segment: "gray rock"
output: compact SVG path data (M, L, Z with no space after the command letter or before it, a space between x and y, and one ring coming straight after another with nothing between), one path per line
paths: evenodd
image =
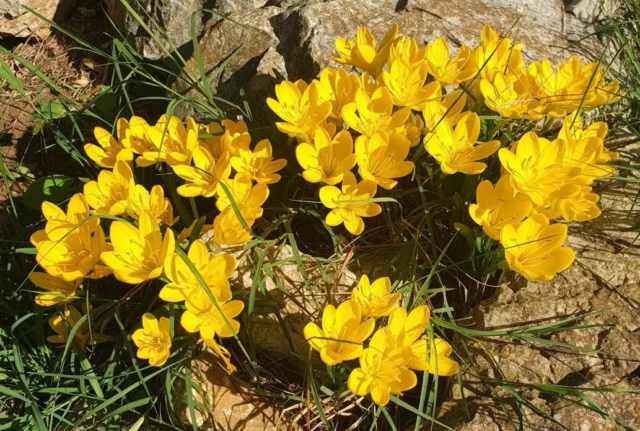
M138 0L130 3L145 25L142 25L125 7L120 0L105 0L108 13L119 29L124 35L131 38L136 48L144 58L155 60L165 57L174 50L191 43L192 39L191 22L194 15L196 35L202 31L202 20L201 11L204 6L205 0ZM152 36L146 31L145 26L151 30Z

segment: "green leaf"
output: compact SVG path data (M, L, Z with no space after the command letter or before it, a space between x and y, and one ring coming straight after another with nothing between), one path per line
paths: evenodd
M26 207L33 210L38 210L44 200L57 204L62 202L69 198L75 193L81 191L81 183L76 179L70 178L63 175L50 175L40 178L31 184L23 196L23 202Z

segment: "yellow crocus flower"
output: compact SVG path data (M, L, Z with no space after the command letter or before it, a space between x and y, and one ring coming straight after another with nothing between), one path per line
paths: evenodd
M215 298L219 296L224 290L230 288L229 279L235 270L237 263L233 255L222 254L211 258L208 249L202 241L196 240L191 244L188 254L188 259L202 277ZM171 254L164 261L164 271L170 282L161 289L158 297L168 302L181 302L190 298L197 302L196 295L203 295L207 294L196 275L189 267L182 257L177 254Z
M511 180L509 175L503 175L494 187L491 182L487 180L483 181L477 186L476 193L476 199L477 203L469 205L469 213L472 219L483 228L484 232L492 239L499 241L502 228L506 225L511 225L516 227L530 214L532 207L532 203L529 197L514 190L511 184Z
M430 317L430 311L428 307L423 305L415 308L408 313L404 307L396 308L389 317L388 328L393 335L397 347L410 348L410 358L407 363L407 367L415 370L426 371L432 374L442 376L450 376L459 372L459 364L450 358L453 348L444 340L433 336L431 347L429 347L429 337L423 334L427 327Z
M558 140L551 142L545 138L540 138L533 132L528 132L518 142L514 151L504 148L499 151L499 158L504 169L510 174L511 182L514 189L529 196L534 204L543 208L549 207L552 199L561 199L577 194L580 190L580 186L574 180L582 172L579 168L565 167L564 162L566 151L566 145L564 141Z
M442 121L435 129L424 137L425 149L440 163L441 170L446 174L453 174L460 172L470 175L476 175L484 171L488 165L478 161L488 157L498 150L500 146L500 141L493 141L475 144L481 132L479 115L469 112L462 117L454 128L446 121Z
M132 116L129 120L122 118L118 119L116 126L118 136L123 146L135 154L141 155L145 152L154 151L154 147L147 135L147 131L150 126L143 118L136 116Z
M239 204L238 207L246 225L245 227L235 212L233 206L228 206L215 217L213 226L214 232L214 243L221 245L227 245L232 246L245 244L253 238L253 234L251 228L255 221L254 214L255 216L255 209L247 208Z
M44 307L48 307L59 304L67 304L75 299L76 292L82 283L82 278L72 281L66 281L60 278L55 277L43 272L32 272L29 276L29 280L36 286L46 290L48 293L39 293L35 299L36 304Z
M170 166L187 165L191 162L193 150L199 145L199 128L196 122L191 118L188 119L186 129L180 118L173 116L169 117L162 115L156 124L147 128L147 135L154 148L154 151L145 151L141 156L136 159L136 165L144 167L149 166L161 162L167 162Z
M410 147L410 142L406 136L394 134L388 134L384 132L377 132L369 138L365 136L361 136L356 139L355 148L355 152L360 174L364 180L370 180L388 190L396 186L398 182L397 179L410 174L414 167L413 163L405 160L408 155Z
M410 67L416 67L426 62L425 55L425 48L420 48L416 39L412 37L400 36L391 46L389 52L388 64L393 64L395 61L400 60Z
M230 156L237 156L241 150L248 150L251 142L251 137L248 131L247 124L242 120L236 122L226 119L222 123L212 122L204 128L204 132L212 136L203 138L200 145L205 147L215 159L221 158L226 151Z
M269 189L267 185L259 183L253 185L250 174L246 173L235 174L234 180L225 180L218 184L216 207L222 212L227 208L232 207L232 199L243 214L247 214L249 219L257 219L262 217L263 211L262 207L269 195ZM223 182L229 192L225 191L221 183Z
M235 366L231 363L231 355L229 350L217 343L215 339L205 339L203 340L207 347L213 350L216 354L224 363L229 373L233 373L237 370Z
M194 333L199 332L203 339L213 339L216 335L223 338L231 337L237 334L240 328L240 324L235 318L242 312L244 305L242 301L232 299L231 289L227 288L219 292L219 296L212 301L208 295L198 295L185 300L186 310L182 315L180 322L182 326L187 332Z
M319 92L318 97L321 102L331 102L332 108L330 115L331 119L341 120L341 110L343 106L354 101L357 90L363 88L363 82L368 82L366 77L361 78L358 74L350 73L343 69L335 69L328 67L323 69L320 75L318 88Z
M557 137L566 143L566 151L564 161L565 166L572 167L576 167L581 169L580 181L587 185L592 184L595 180L613 175L616 169L603 163L619 155L613 152L609 153L604 146L604 142L608 129L606 123L601 122L595 123L583 130L583 124L582 117L578 113L565 117L561 130Z
M362 275L358 283L358 286L353 289L352 294L352 299L358 303L362 309L363 317L379 317L388 315L398 306L397 303L401 296L401 293L391 293L391 280L387 277L378 278L371 283L367 275Z
M283 122L277 122L276 125L281 132L295 138L300 137L308 137L312 135L320 124L329 117L332 109L332 103L329 101L323 101L319 96L319 83L315 81L308 85L303 80L299 80L295 82L284 81L275 86L276 100L272 98L267 98L266 102L273 112L285 121Z
M575 221L582 222L594 219L601 215L601 211L598 205L600 198L597 194L592 193L592 188L587 186L582 186L579 193L563 199L558 199L552 200L549 208L541 208L537 207L533 209L532 213L539 213L544 215L550 219L562 218L567 221Z
M442 121L446 121L453 128L466 113L463 111L467 101L466 93L462 90L455 90L451 92L443 97L441 87L433 93L423 106L422 112L427 132L433 131Z
M225 152L217 161L205 147L197 147L193 152L193 158L194 166L184 165L173 166L173 170L177 175L185 180L186 184L179 186L177 189L178 194L185 197L193 197L198 196L211 197L215 195L217 190L216 186L219 181L229 178L231 171L231 166L229 162L229 154Z
M175 248L175 239L172 229L167 229L163 237L158 224L153 215L146 211L141 214L138 228L127 222L116 221L111 224L110 231L110 239L113 246L113 251L102 252L101 259L105 265L112 269L116 278L121 281L130 284L136 284L159 277L162 273L165 259L167 255L173 253Z
M138 348L136 355L139 359L148 360L150 365L155 367L159 367L165 364L169 357L172 343L170 332L170 320L164 316L158 319L151 313L144 313L142 317L142 328L136 330L131 337L134 343Z
M121 160L130 163L133 159L133 153L106 130L97 126L94 130L94 135L98 145L88 143L84 145L84 150L88 157L100 167L110 169L114 166L117 160Z
M161 222L170 227L177 222L179 218L173 216L173 208L168 198L164 197L164 189L159 185L154 185L149 193L143 186L138 184L129 193L127 205L127 212L129 216L135 219L140 219L142 213L147 212L152 215L157 222Z
M369 347L362 352L359 362L360 367L353 369L348 378L348 386L351 392L359 396L370 394L374 403L380 406L384 406L388 404L391 394L399 395L417 385L417 375L406 366L411 358L411 352L409 348L402 346L396 346L393 335L386 327L377 330L369 343Z
M532 281L549 281L558 273L568 268L575 259L575 255L572 249L562 246L567 237L567 225L557 224L550 225L548 218L541 214L534 214L516 228L508 225L503 228L501 236L501 243L504 248L506 261L509 267Z
M444 85L454 85L469 81L477 74L478 70L475 66L466 67L468 61L473 53L467 46L461 46L459 53L455 57L451 58L449 47L445 39L438 38L427 46L425 56L429 72L434 78L437 81Z
M272 154L272 147L269 139L264 139L257 143L253 151L249 150L240 150L238 156L231 157L230 163L234 170L239 173L246 173L250 174L252 179L261 184L273 184L278 182L281 177L277 172L284 168L287 163L287 159L280 159L274 160Z
M314 350L318 351L323 362L328 365L333 365L358 358L361 354L363 349L363 343L373 332L375 325L374 319L367 319L363 321L361 306L352 300L346 300L337 307L330 305L325 306L322 315L322 327L312 322L308 323L304 328L304 336Z
M80 193L73 195L68 204L66 213L59 207L51 202L45 201L42 203L41 208L43 215L47 221L44 229L36 232L31 236L31 241L35 246L39 243L45 240L60 240L72 233L81 227L90 233L93 232L99 223L99 219L86 220L90 215L90 209L86 197Z
M99 225L93 230L87 224L83 224L77 229L62 238L55 240L44 240L36 245L37 252L36 261L48 274L66 281L72 281L83 278L100 278L111 273L110 269L99 264L101 254L111 247L106 243L104 232Z
M393 97L393 102L396 106L407 107L416 110L420 110L423 104L432 97L434 93L440 89L440 84L436 82L432 82L426 85L425 84L427 76L427 64L407 65L403 60L397 59L390 66L389 72L382 72L382 80Z
M334 186L325 186L321 188L319 193L321 202L331 210L324 219L329 226L337 226L344 223L346 229L353 235L358 235L362 233L365 226L362 217L372 217L378 215L382 210L380 204L369 202L375 195L377 187L375 183L368 180L364 180L358 183L353 173L347 171L344 175L342 183L342 191Z
M411 113L411 108L405 108L393 113L393 97L387 88L383 87L378 87L370 97L365 90L361 89L356 92L355 102L346 104L342 109L342 116L346 124L357 132L369 137L379 131L386 131L394 129L405 124Z
M327 130L323 128L319 128L314 134L313 143L307 142L299 144L296 149L296 157L300 165L305 171L301 174L305 180L311 183L317 183L322 182L329 185L334 185L342 181L344 174L354 166L357 158L353 152L353 140L350 133L345 130L341 131L334 136ZM335 128L331 131L335 133Z
M392 43L393 43L399 30L399 26L395 23L385 35L379 45L369 28L364 27L359 27L354 41L343 38L338 38L335 43L337 55L334 60L339 63L353 66L369 73L375 77L379 75L387 61Z
M132 170L128 163L121 161L117 161L112 171L103 170L99 172L97 181L90 181L85 184L83 190L87 202L95 214L106 214L114 216L118 216L124 214L127 210L128 199L130 191L134 189L135 183Z
M50 327L56 334L47 337L47 341L57 344L66 344L72 330L76 326L83 316L73 305L65 305L61 314L57 314L51 317L48 322ZM89 327L87 321L85 320L76 331L74 335L74 340L80 349L84 350L88 341L92 340L91 334L87 334L86 332Z

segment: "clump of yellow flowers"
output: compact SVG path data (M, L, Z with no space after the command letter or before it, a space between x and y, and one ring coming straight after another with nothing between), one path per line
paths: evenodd
M244 122L227 120L201 125L190 119L185 124L176 117L163 115L153 126L140 117L118 120L115 137L103 128L95 128L96 144L85 144L86 155L102 168L96 179L85 183L83 191L71 198L65 210L50 202L43 202L42 212L46 221L45 228L32 234L31 241L37 250L36 259L45 272L32 272L30 282L46 291L35 296L36 303L44 307L58 306L61 313L50 318L50 326L58 334L49 338L51 342L67 343L72 332L74 347L81 349L96 338L86 333L91 310L83 315L71 304L78 296L86 280L112 276L125 284L142 285L153 279L168 280L157 296L165 302L183 304L184 310L179 321L185 332L197 333L207 346L213 349L231 372L236 368L230 363L230 352L215 339L237 336L240 325L237 318L245 306L242 301L234 300L229 282L236 268L236 258L230 254L210 255L208 246L198 239L190 240L187 254L182 251L196 222L179 234L172 229L178 219L162 185L154 185L149 191L136 181L134 167L145 168L153 166L182 178L185 182L175 189L183 197L214 197L218 213L213 222L213 241L218 249L243 245L253 238L252 225L263 213L262 206L269 196L269 186L281 180L278 172L285 166L286 160L273 158L270 140L262 140L251 149L251 137ZM173 331L167 317L146 313L142 316L141 327L133 333L132 339L138 348L137 356L148 361L153 366L163 366L169 358ZM81 326L75 332L71 330L79 321ZM109 222L107 238L103 226Z
M605 123L596 122L585 128L580 112L616 101L620 98L618 83L606 81L599 63L581 64L576 56L554 68L548 59L525 66L521 44L515 44L485 24L477 47L463 47L453 56L445 39L437 39L423 47L413 38L401 36L395 24L379 42L368 28L359 28L355 40L337 39L335 61L349 69L324 68L318 80L286 82L276 85L276 99L268 99L269 106L283 121L276 124L279 130L297 141L296 156L307 182L327 184L320 188L319 199L329 210L325 222L332 227L343 224L352 235L359 235L364 231L366 218L378 215L382 210L376 199L379 192L396 188L401 179L412 175L420 153L410 157L411 148L422 142L425 150L440 167L443 174L484 175L490 162L499 161L503 175L495 184L488 178L478 183L476 196L477 201L469 206L469 216L491 238L504 246L506 265L533 281L549 280L573 262L575 256L569 248L561 247L567 236L566 224L551 224L551 220L586 221L600 216L599 195L593 192L593 181L612 175L615 170L606 164L619 156L603 147L608 128ZM479 141L483 129L481 115L494 111L503 117L538 121L546 118L549 125L556 118L563 118L561 129L553 140L536 134L536 124L515 143L496 140ZM356 166L360 181L352 171Z
M329 227L343 226L351 235L362 235L366 220L382 214L384 195L410 182L419 166L438 165L440 178L465 175L474 181L475 198L463 215L477 224L492 247L501 247L505 266L534 281L550 280L573 263L575 253L564 245L568 232L567 222L583 222L601 215L593 182L615 174L609 163L619 155L605 148L606 123L585 121L582 112L619 100L619 84L607 81L599 63L581 64L576 56L554 68L548 58L525 66L521 46L500 35L487 24L481 32L479 45L452 52L443 38L421 46L416 39L400 35L396 24L379 41L368 28L358 28L355 39L337 39L335 61L341 68L326 67L313 81L280 82L266 103L281 119L276 128L290 137L303 179L317 187L319 200L327 209L325 221ZM229 351L219 343L225 338L237 337L244 304L232 290L230 282L238 263L228 247L243 247L254 238L253 226L263 215L271 187L279 182L287 160L274 157L274 148L268 138L254 143L244 120L200 123L164 114L153 124L138 116L118 119L114 134L99 126L94 129L95 142L84 145L86 154L102 170L62 207L46 201L41 206L46 225L30 237L42 272L32 272L30 282L42 289L34 299L39 306L59 308L49 322L54 333L48 340L81 349L100 338L91 332L91 306L84 306L82 314L73 304L90 280L113 276L121 282L143 288L153 280L163 285L156 296L182 312L178 321L184 333L193 334L216 353L230 372L235 370ZM402 293L393 291L389 277L372 281L364 274L348 299L324 308L320 324L308 323L304 329L305 338L327 366L352 362L348 379L349 390L382 406L417 384L416 370L449 377L460 371L448 342L434 335L428 305L406 309ZM131 337L138 357L159 368L171 358L174 326L162 311L146 310ZM177 195L190 199L201 197L216 214L211 225L216 253L193 230L203 217L181 232L173 231L178 221L171 201L183 203ZM514 123L501 120L489 130L485 117L497 115L524 123L526 133L499 133ZM153 168L168 182L147 188L136 179L145 175Z
M348 379L348 387L355 394L361 396L369 395L376 404L384 406L388 403L392 394L397 395L414 387L417 383L416 371L423 371L442 376L451 376L459 372L459 365L450 358L453 348L444 340L429 334L430 311L427 305L419 306L410 311L398 305L401 294L391 292L391 280L386 277L378 279L371 283L367 276L363 274L351 297L337 306L327 305L322 313L322 327L310 322L304 329L304 334L312 349L318 351L323 362L328 365L335 365L346 361L359 360L359 367L352 369ZM376 318L387 323L376 328ZM368 346L364 348L364 342L370 338Z

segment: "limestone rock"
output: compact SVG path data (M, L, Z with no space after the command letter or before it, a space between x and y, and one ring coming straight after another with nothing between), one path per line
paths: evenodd
M47 19L55 22L59 22L67 18L75 6L77 0L0 0L0 36L28 37L33 34L37 37L43 38L50 34L50 29L48 24L23 7L27 7L33 10Z
M262 397L241 385L218 364L215 355L209 351L205 351L192 361L192 378L195 384L200 389L192 388L192 395L196 403L204 403L209 409L195 409L195 423L200 431L219 430L230 431L234 430L255 431L298 430L298 428L280 413L277 405L266 397ZM192 424L191 412L188 407L181 406L185 422ZM180 387L179 392L185 388Z
M191 28L192 16L194 16L196 27L196 33L200 34L202 27L202 20L201 11L204 6L204 0L141 0L130 3L153 34L152 38L133 15L129 13L120 0L106 0L107 11L122 33L132 38L136 48L145 58L156 60L165 57L166 53L185 46L189 48L187 44L191 44L192 40ZM153 17L153 21L148 18Z
M591 391L586 394L611 414L607 418L569 401L546 395L534 389L520 388L521 394L549 417L545 418L525 408L527 415L520 418L506 392L498 389L497 395L503 397L503 406L493 402L488 388L475 380L464 387L469 416L465 408L460 387L454 390L453 400L446 403L441 410L440 420L458 430L479 431L513 427L502 409L506 408L522 429L562 429L554 420L573 430L611 430L618 425L626 429L640 429L638 361L640 357L640 316L638 309L640 286L640 266L634 232L615 232L616 227L623 228L636 219L638 209L633 207L634 195L612 183L603 192L601 218L573 230L568 242L578 257L574 264L550 283L529 282L511 273L505 275L494 296L477 307L471 315L478 328L492 330L521 328L551 322L579 313L590 313L575 325L587 327L552 334L549 341L568 344L588 350L578 353L562 346L540 349L531 344L497 340L493 342L471 343L469 347L477 362L479 376L528 384L546 383L579 388L619 388L637 393Z
M268 0L218 0L215 5L216 9L219 13L224 14L231 12L244 11L246 10L257 9L273 3Z
M586 23L593 23L606 17L614 14L620 8L621 2L618 0L569 0L566 8L567 12L575 16Z

